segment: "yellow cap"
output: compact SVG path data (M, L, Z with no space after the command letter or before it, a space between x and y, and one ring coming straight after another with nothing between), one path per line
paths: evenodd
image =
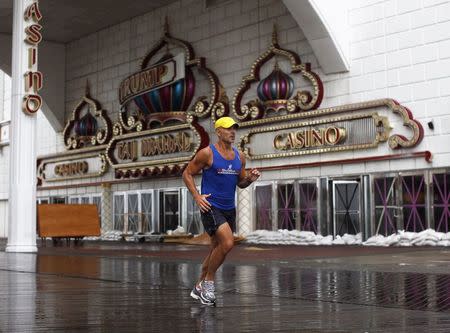
M215 125L215 127L216 129L220 127L225 128L229 128L233 126L239 127L239 126L232 117L223 117L216 120Z

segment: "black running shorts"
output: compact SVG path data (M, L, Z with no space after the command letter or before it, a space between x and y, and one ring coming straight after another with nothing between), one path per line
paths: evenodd
M210 236L214 235L219 226L225 223L229 224L232 231L235 232L236 226L235 228L236 220L236 210L234 209L228 210L224 210L211 206L211 210L205 213L203 211L201 214L201 219L205 230Z

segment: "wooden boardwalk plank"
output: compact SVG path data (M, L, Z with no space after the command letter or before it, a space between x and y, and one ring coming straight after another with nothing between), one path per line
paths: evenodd
M419 331L450 332L450 275L433 273L394 271L380 271L376 269L384 266L375 266L370 269L357 269L353 266L342 264L339 270L317 261L298 264L298 260L277 261L262 263L229 261L217 274L218 305L214 308L203 307L188 295L200 268L200 260L183 259L191 250L194 255L199 248L171 247L173 254L170 259L141 256L137 247L135 255L117 256L98 248L94 254L67 248L40 250L39 254L15 254L0 252L0 332L364 332L415 332ZM367 257L367 261L380 260L380 257ZM160 244L162 251L169 249ZM116 243L113 248L121 250Z

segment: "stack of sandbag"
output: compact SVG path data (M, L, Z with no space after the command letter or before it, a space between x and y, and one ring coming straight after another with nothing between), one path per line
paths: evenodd
M103 241L117 241L122 239L122 232L120 231L110 230L112 231L108 231L102 232L101 236L97 237L98 236L92 236L84 237L83 240L94 241L102 240Z
M277 231L257 230L251 233L246 236L246 242L250 244L286 245L356 245L361 244L361 234L354 235L346 234L342 236L337 236L334 240L331 235L325 236L315 234L315 232L281 229Z
M368 239L363 245L374 246L406 246L404 247L413 246L450 246L450 233L445 233L437 232L432 229L427 229L417 233L400 230L395 234L387 236L380 235L376 235Z

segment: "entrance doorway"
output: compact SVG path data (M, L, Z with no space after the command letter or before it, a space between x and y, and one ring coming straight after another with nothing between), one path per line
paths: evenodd
M160 232L165 233L169 230L175 230L180 224L180 189L174 190L165 190L160 192Z
M333 197L333 203L332 207L333 215L333 236L342 235L346 233L355 235L361 231L360 223L361 221L360 194L360 186L359 182L352 180L350 181L345 180L341 181L332 181Z
M186 232L194 235L203 234L204 230L201 220L201 214L200 210L191 193L187 188L182 188L182 200L183 204L182 217L182 224Z
M278 208L278 229L283 229L292 230L296 229L296 195L295 190L294 183L287 183L285 184L278 184L277 196Z
M263 185L256 184L254 191L255 203L255 230L273 230L272 214L273 196L272 184L261 184Z
M398 177L381 177L374 179L375 226L374 234L382 234L386 236L397 232L397 228L400 209L398 205Z

